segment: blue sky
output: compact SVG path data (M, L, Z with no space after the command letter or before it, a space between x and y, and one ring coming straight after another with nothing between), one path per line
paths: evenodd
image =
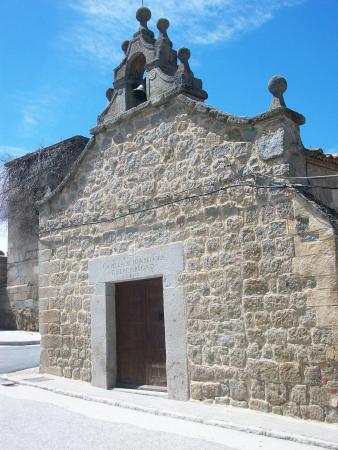
M209 95L207 103L237 115L253 115L267 109L271 98L266 84L272 75L281 74L287 78L289 87L285 96L287 105L305 115L308 123L301 128L304 146L321 147L328 152L338 152L338 0L148 0L144 4L152 9L153 17L150 26L156 32L155 22L161 15L170 19L169 35L176 49L187 45L192 51L191 65L195 75L201 78ZM96 124L96 117L106 106L105 91L112 83L112 71L122 58L120 46L123 40L130 38L137 27L135 12L141 1L126 0L1 0L0 79L0 157L9 154L15 157L77 134L88 136L88 130Z

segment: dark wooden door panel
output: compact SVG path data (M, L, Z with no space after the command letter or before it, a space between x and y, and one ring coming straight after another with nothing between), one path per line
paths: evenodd
M162 294L163 290L162 285L162 279L148 280L146 291L147 303L147 351L147 368L146 372L147 380L147 384L151 385L166 386L166 369L165 340L164 317ZM159 295L161 292L161 298Z
M144 286L139 282L133 283L123 283L116 285L116 316L117 338L118 372L118 378L120 383L127 384L143 384L145 376L144 363L145 356L144 351L145 343L143 329L145 319L144 298Z
M116 284L116 317L117 351L118 384L166 386L165 341L162 279L150 279Z

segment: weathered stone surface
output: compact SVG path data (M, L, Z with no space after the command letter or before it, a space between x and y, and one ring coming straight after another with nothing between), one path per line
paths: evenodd
M230 405L236 407L244 408L248 408L248 406L249 406L247 401L238 401L230 399Z
M282 363L279 370L281 382L292 384L298 383L302 380L301 379L300 367L298 363L294 363L288 362L286 363Z
M291 402L290 402L286 404L282 405L283 415L286 415L294 417L300 417L300 406L295 403Z
M244 349L240 348L234 348L236 349L232 349L229 353L229 357L230 365L236 367L245 367L246 361L246 352Z
M309 362L312 364L318 364L325 363L326 359L325 346L323 345L316 345L314 344L309 348L308 353Z
M323 421L325 416L324 417L324 413L323 409L319 406L314 405L304 406L306 405L301 405L300 407L300 411L301 417L305 419Z
M271 294L268 294L264 296L264 306L267 310L271 311L276 310L282 310L288 307L288 298L287 296Z
M294 347L289 345L273 345L272 347L273 353L273 357L276 361L280 362L284 362L293 361L295 356Z
M295 385L291 390L290 398L291 402L293 402L297 404L305 405L307 402L307 391L306 386L302 385Z
M236 183L244 177L275 175L293 167L293 151L300 155L299 148L294 148L284 133L293 133L291 120L279 125L267 118L256 124L230 124L225 116L220 120L215 112L211 119L206 111L196 110L194 101L172 98L156 106L150 104L141 111L134 111L96 131L92 149L86 153L69 183L40 210L42 239L41 255L46 263L40 285L42 305L45 312L42 370L84 380L91 380L95 355L91 351L94 291L93 280L88 278L88 267L93 267L98 259L122 257L118 261L125 261L138 251L150 252L157 247L181 242L183 263L177 274L167 273L163 278L163 287L168 290L174 281L182 291L180 320L186 330L188 355L178 362L188 368L190 397L203 401L210 401L305 417L323 414L327 418L332 410L329 405L321 406L324 394L309 389L322 387L321 371L329 379L335 378L332 361L336 354L336 343L333 331L335 318L330 306L329 314L312 299L323 300L328 289L325 283L330 283L330 293L336 289L334 275L331 281L311 272L295 274L292 268L301 268L303 256L311 256L308 251L299 252L299 247L310 242L308 233L317 233L313 242L334 241L332 227L324 216L292 189L261 189ZM163 264L150 268L154 261L143 261L145 268L135 272L138 278L163 275ZM318 245L315 258L322 258L328 247ZM114 268L122 273L120 281L126 281L125 276L131 266ZM57 241L57 250L44 255L45 247ZM80 222L89 224L73 228L72 224ZM107 272L97 270L98 277ZM302 406L316 407L305 411ZM311 265L314 259L305 259Z
M262 160L269 160L283 155L284 149L283 140L284 142L284 131L281 127L274 132L267 134L265 134L259 138L256 142L257 151L259 156Z
M213 379L214 377L214 372L212 368L207 366L192 366L190 371L191 375L191 379L194 381L208 381Z
M280 405L284 404L287 400L287 392L286 388L283 384L269 383L266 386L266 398L269 403L273 405Z
M284 310L273 312L271 315L272 324L277 328L279 327L284 328L288 328L292 327L297 326L298 322L298 319L296 314L295 311L288 309Z
M266 293L268 289L267 284L265 280L261 278L257 278L259 279L250 279L244 280L244 291L245 295L251 295L262 294Z
M40 322L43 323L55 322L59 322L60 315L59 310L48 310L46 311L41 311L40 316Z
M326 422L335 424L338 423L338 417L337 408L335 408L330 411L325 418ZM318 420L323 420L319 418Z
M268 402L261 400L255 399L251 399L249 402L249 408L255 410L265 412L269 412L270 409L269 404Z
M230 401L230 398L227 396L223 396L225 397L215 397L215 403L218 404L225 405L229 405Z
M197 382L192 381L190 385L190 395L192 399L197 400L202 400L203 398L202 389L203 383Z
M333 333L332 329L318 328L317 328L312 331L312 340L314 344L325 344L329 345L333 344Z
M298 343L303 344L307 343L307 344L311 342L311 336L309 332L306 328L302 327L297 327L299 328L289 328L288 335L288 341L292 343Z
M260 346L256 343L250 343L248 346L247 351L247 355L249 358L258 359L260 358L261 354L261 350Z
M247 242L242 245L242 248L243 256L248 259L256 260L260 259L261 255L261 248L259 244L260 243L252 242Z
M272 406L272 408L271 409L273 414L282 415L283 415L283 410L281 406Z
M256 360L248 359L247 364L247 371L250 376L255 379L263 381L278 381L279 379L278 365L274 361L264 360Z
M309 391L310 399L310 403L324 407L325 407L329 406L329 395L328 390L326 386L310 386Z
M287 336L287 332L285 329L281 328L273 328L269 330L267 330L267 342L271 344L277 344L284 345L286 344Z
M243 401L247 400L248 396L247 387L245 382L238 380L233 379L229 381L230 391L230 395L233 400L242 401Z

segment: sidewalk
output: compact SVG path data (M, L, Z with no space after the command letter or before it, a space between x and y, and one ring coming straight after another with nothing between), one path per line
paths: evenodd
M9 346L35 345L40 344L40 334L37 332L32 332L17 330L0 330L0 345Z
M167 394L144 391L137 391L117 388L109 391L94 387L87 383L62 378L46 374L38 374L38 369L31 370L4 375L0 378L16 383L50 391L59 394L94 402L106 404L143 412L189 421L260 435L317 446L321 448L338 450L338 429L337 425L299 419L285 416L281 416L228 406L209 404L194 401L182 402L167 399Z

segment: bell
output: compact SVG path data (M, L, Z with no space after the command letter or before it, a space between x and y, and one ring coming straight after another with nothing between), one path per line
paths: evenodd
M141 91L145 93L146 93L145 88L142 82L138 87L133 89L133 91Z
M146 101L147 100L146 95L146 91L145 87L143 83L141 83L138 87L134 88L133 91L134 95L140 100L142 101Z

